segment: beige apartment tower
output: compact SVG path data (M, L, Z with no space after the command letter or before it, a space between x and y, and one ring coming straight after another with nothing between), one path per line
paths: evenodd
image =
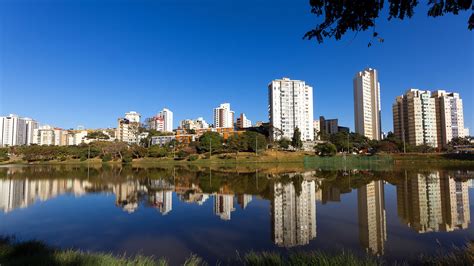
M370 68L368 68L363 71L357 73L353 79L354 97L354 108L355 132L373 140L381 140L381 121L380 86L377 70Z
M438 147L435 99L431 97L431 92L414 89L410 89L403 95L397 97L395 102L392 107L393 113L394 133L400 140L415 146L425 144L434 147Z
M443 90L434 91L432 96L435 100L436 117L437 133L437 140L439 147L445 147L453 138L460 137L465 137L464 119L463 112L463 103L458 93L447 92Z

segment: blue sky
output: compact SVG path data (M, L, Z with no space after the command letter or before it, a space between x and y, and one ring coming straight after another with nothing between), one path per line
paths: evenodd
M314 88L314 115L340 119L340 124L354 128L352 80L355 73L367 67L378 69L381 86L382 122L384 131L392 130L392 117L391 106L395 98L409 88L442 89L459 92L463 98L466 127L474 126L473 104L474 70L473 33L467 30L468 13L434 19L426 17L426 10L420 6L412 20L387 22L385 18L378 19L377 30L386 41L368 48L369 33L349 34L340 41L327 41L322 45L302 39L303 34L318 22L311 13L307 0L285 1L221 1L215 0L193 1L71 1L44 1L5 0L0 3L0 114L12 113L32 117L41 122L65 128L81 125L92 128L116 126L116 119L131 110L140 112L145 118L168 106L174 113L176 127L181 119L203 116L209 123L212 119L212 109L223 102L229 102L236 113L245 112L251 121L267 120L267 85L272 79L284 77L304 80Z

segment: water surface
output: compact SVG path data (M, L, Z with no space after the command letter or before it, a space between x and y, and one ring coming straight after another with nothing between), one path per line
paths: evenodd
M472 188L474 172L466 170L398 170L382 171L356 170L325 171L314 169L253 169L249 170L194 168L154 168L61 166L0 167L0 236L13 235L22 240L37 239L57 247L125 254L141 254L167 258L173 264L180 263L191 254L196 254L211 263L228 260L248 251L274 251L284 253L301 250L322 250L330 252L349 250L362 255L368 253L389 260L411 260L423 253L428 255L451 251L453 246L460 246L474 238L471 222Z

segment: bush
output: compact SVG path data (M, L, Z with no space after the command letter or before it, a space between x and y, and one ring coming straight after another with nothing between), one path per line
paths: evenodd
M80 161L86 161L87 159L87 157L83 155L83 156L80 157Z
M291 140L285 137L281 138L278 142L279 147L285 150L287 150L289 147L291 143Z
M102 162L108 162L112 160L112 156L110 154L106 154L102 156Z
M8 148L0 148L0 162L4 161L8 161L10 159L9 156Z
M159 158L166 157L169 153L167 149L163 147L161 147L157 145L154 145L149 148L148 149L148 157L157 158Z
M190 155L188 158L188 161L195 161L200 157L198 155L192 154L194 155Z
M133 158L131 154L127 154L123 155L122 159L122 163L123 163L127 164L132 162L133 160Z
M181 150L175 155L177 156L173 159L177 160L181 160L184 159L189 155L186 151L182 150Z
M315 153L321 156L333 156L336 154L337 150L336 146L334 144L327 142L329 143L321 143L315 146Z

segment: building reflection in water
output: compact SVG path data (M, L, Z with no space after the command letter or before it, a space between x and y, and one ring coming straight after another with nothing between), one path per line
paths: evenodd
M385 200L384 199L384 186L383 181L373 181L368 184L357 188L358 204L359 239L361 244L366 250L375 255L383 255L385 242L387 238L386 225Z
M214 195L214 213L218 216L223 220L230 220L231 218L231 212L235 211L234 204L234 195L232 194L220 194L218 193Z
M25 208L32 204L37 200L44 201L55 197L64 193L73 193L76 197L86 193L86 189L92 186L89 182L84 180L70 179L45 180L41 179L34 180L29 179L0 179L0 210L6 213L18 208Z
M468 187L468 182L462 182L456 179L456 174L449 174L437 171L433 171L425 173L419 173L409 177L406 171L402 182L397 185L397 202L398 214L401 220L409 227L420 233L443 231L449 232L458 229L466 229L470 222L470 213Z
M246 194L241 194L237 196L237 201L240 206L242 209L246 209L247 205L252 201L252 195Z
M173 191L180 201L201 205L212 196L214 214L224 220L231 220L231 215L235 210L234 199L244 211L254 197L249 194L239 194L235 196L232 187L224 186L217 192L212 194L204 193L194 181L182 182L176 188L173 179L138 179L128 178L120 183L92 183L84 179L13 179L0 179L0 211L7 213L18 208L25 208L37 201L44 201L65 193L79 196L89 192L101 191L111 192L116 196L115 205L129 213L135 212L141 202L146 202L147 206L155 208L163 215L170 214L173 206ZM463 182L471 173L450 171L431 171L420 173L404 172L396 182L397 208L398 215L404 224L419 233L442 231L448 232L459 229L467 229L470 223L470 210L468 190L473 181ZM271 201L272 240L277 245L283 247L293 247L307 244L317 236L316 217L316 201L324 202L341 202L341 191L347 191L329 183L323 186L324 180L314 181L314 172L299 174L287 174L287 183L277 179L268 183ZM357 189L359 236L360 244L370 253L380 255L384 253L387 236L384 191L384 181L373 181Z
M285 184L277 181L274 185L274 196L271 204L272 226L273 241L277 245L283 247L291 247L308 244L310 240L316 237L316 200L315 181L302 180L301 188L298 192L294 184L290 182Z

